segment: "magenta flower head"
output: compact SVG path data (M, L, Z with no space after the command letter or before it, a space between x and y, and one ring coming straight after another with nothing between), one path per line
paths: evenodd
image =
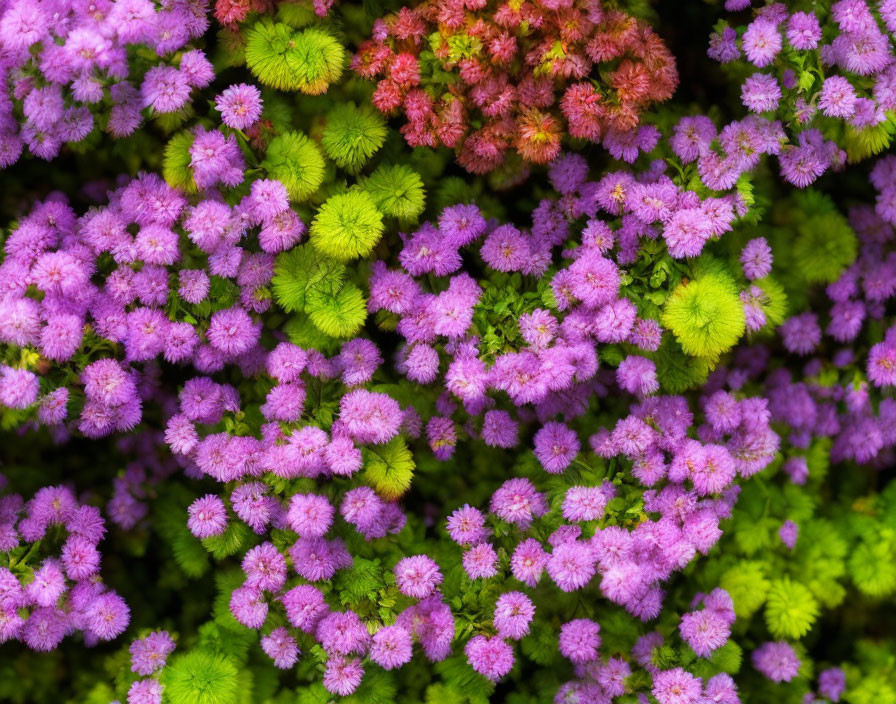
M187 526L196 537L202 539L222 534L226 528L227 522L226 509L221 498L210 494L194 501L189 507Z
M535 454L546 471L553 474L560 473L569 466L578 454L580 445L576 432L562 423L556 422L548 422L535 434Z
M493 547L489 544L483 542L476 545L465 553L462 560L464 569L469 577L473 579L490 578L498 574L498 557Z
M366 652L370 640L370 636L365 625L361 621L357 614L352 611L345 612L335 612L326 616L319 622L316 632L317 637L323 647L329 654L348 655L352 653L362 654Z
M818 679L818 688L820 693L827 698L834 702L838 702L846 686L846 676L843 670L839 668L829 668L820 673Z
M513 648L498 636L487 637L479 635L472 638L465 646L465 652L468 662L474 670L491 680L496 681L508 674L514 665Z
M660 704L697 704L700 700L702 692L701 680L681 668L676 668L671 670L658 672L653 675L653 682L652 693Z
M423 599L431 595L442 580L442 576L437 564L425 554L404 558L397 563L394 570L397 585L401 594L418 599Z
M751 658L754 667L767 678L774 682L788 682L797 676L801 663L794 650L789 644L783 641L765 643L753 651Z
M499 637L517 640L529 633L529 625L534 617L535 607L529 598L521 592L514 591L505 593L498 597L495 607L493 621Z
M564 624L561 629L559 639L559 647L562 655L577 664L586 663L597 659L601 640L599 635L600 627L596 622L586 619L577 619Z
M327 533L332 523L335 510L326 497L313 494L296 494L290 500L289 508L287 512L286 519L289 525L300 537L307 538L321 537Z
M153 679L145 679L133 682L128 691L127 700L127 704L161 704L163 688L161 683L157 680Z
M85 614L87 630L101 640L105 641L111 640L121 634L130 622L130 610L122 597L114 592L110 591L97 596L88 607Z
M236 84L229 87L216 97L215 102L216 108L221 114L222 121L229 127L243 131L257 122L262 113L262 101L260 92L257 87L245 84Z
M0 369L0 404L16 409L24 409L37 401L39 390L39 380L32 372L22 369L16 369L3 365Z
M387 670L398 668L408 663L412 656L412 647L413 643L411 634L404 628L398 625L383 627L373 635L369 656L371 660Z
M297 662L300 652L297 644L295 640L289 633L285 627L278 627L269 634L261 639L261 646L265 653L274 661L274 665L280 669L289 669Z
M131 670L141 676L147 676L164 666L168 656L175 648L174 642L165 630L152 633L141 639L135 640L129 648L131 656Z
M487 536L488 532L485 528L485 516L477 509L466 505L456 510L448 517L446 527L451 539L460 545L471 545L479 542Z
M324 686L329 692L343 696L347 696L355 691L360 684L363 677L364 671L361 661L357 658L351 658L339 655L331 655L327 661L323 679Z

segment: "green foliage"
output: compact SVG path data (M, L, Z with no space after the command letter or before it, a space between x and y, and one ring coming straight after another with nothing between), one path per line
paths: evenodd
M218 536L214 536L204 539L202 543L215 559L220 560L235 554L245 547L245 543L251 538L251 530L246 524L241 521L230 521L224 532Z
M398 499L402 495L410 488L415 466L413 456L402 437L394 437L388 444L364 448L364 480L371 486L385 499L392 500Z
M197 190L192 174L190 149L194 140L194 136L191 132L184 130L174 135L166 144L163 155L162 174L169 186L194 194Z
M357 334L366 319L366 302L360 289L352 283L347 283L340 287L316 288L308 292L306 310L313 324L325 334L335 338L347 338Z
M736 287L731 279L719 273L708 273L693 280L679 285L672 293L666 303L662 319L663 324L671 329L682 348L689 355L710 359L714 359L737 343L745 329L745 317Z
M856 257L857 247L856 237L846 218L843 216L829 197L815 190L808 189L795 195L794 199L799 216L793 224L799 235L793 243L793 255L798 270L808 283L829 283L835 281L846 267L850 265Z
M425 193L420 176L404 163L379 167L362 185L364 189L371 195L376 206L383 214L397 218L403 221L414 221L423 212L425 205Z
M306 200L322 185L325 174L325 161L317 144L300 132L287 132L274 138L268 146L265 159L261 165L267 172L269 177L281 181L286 188L292 200L298 202Z
M316 95L325 92L330 84L338 80L342 73L346 59L345 51L339 41L322 29L313 27L298 32L286 24L265 19L254 24L247 32L245 54L246 64L260 82L279 90L298 91L311 95Z
M329 112L322 136L321 143L328 157L340 167L351 173L357 173L383 144L387 133L385 122L380 113L368 105L359 108L353 102L339 105Z
M771 329L776 327L783 323L786 318L788 310L788 299L783 287L775 280L771 276L756 280L752 283L762 289L764 296L760 301L760 305L766 317L766 328Z
M376 596L376 592L384 587L383 572L379 560L370 560L358 557L354 559L352 566L348 569L339 571L334 578L334 584L339 594L339 598L343 605L353 604L365 599L371 599Z
M308 294L315 290L342 286L345 274L345 266L327 257L306 243L278 255L272 285L275 300L286 312L301 312L305 310Z
M741 561L725 572L720 581L720 586L729 593L733 601L736 616L740 619L747 619L761 607L765 601L769 588L769 583L765 576L762 563L755 561Z
M189 577L199 577L206 573L210 566L207 553L201 542L190 532L183 517L186 515L186 504L169 498L158 502L156 511L154 515L156 528L171 550L175 561L180 568Z
M843 146L850 162L857 162L880 153L889 147L896 132L896 114L889 112L886 120L879 124L859 129L847 124L844 127L842 139Z
M807 587L786 577L772 582L768 591L765 613L766 624L774 637L779 638L798 639L808 632L818 615L818 604Z
M873 597L882 597L896 591L896 543L893 539L891 530L891 536L890 540L883 539L860 542L849 558L849 573L857 588L862 592Z
M383 234L382 216L368 192L357 190L352 190L331 197L322 205L312 224L310 231L310 242L321 252L337 260L344 261L369 255Z
M706 379L711 369L711 364L704 358L690 356L686 354L679 343L672 335L664 334L662 338L661 346L653 355L657 370L657 378L663 390L668 393L676 394L695 387L703 383Z
M221 656L198 649L179 655L175 655L163 672L163 681L166 699L171 704L234 704L238 697L238 670L230 661Z

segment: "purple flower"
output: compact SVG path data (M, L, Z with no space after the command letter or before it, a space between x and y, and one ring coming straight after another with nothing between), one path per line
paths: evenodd
M105 641L113 639L124 631L130 620L130 611L123 598L114 592L109 591L97 596L86 610L86 628L99 639Z
M340 400L340 418L350 436L357 442L379 444L387 442L399 432L402 416L400 406L395 400L385 394L358 389L343 396Z
M546 568L550 577L562 591L567 592L574 591L586 585L595 574L595 561L590 549L586 546L575 541L571 541L560 545L556 547L547 562Z
M786 33L787 39L796 50L810 50L816 48L822 36L822 33L817 16L813 13L799 12L795 12L790 16Z
M297 644L295 640L284 627L278 627L269 634L261 639L261 646L265 653L273 660L276 667L282 669L289 669L297 662L300 652Z
M131 656L131 671L143 676L149 675L164 666L167 658L175 648L174 642L166 631L156 631L141 639L137 639L131 644L129 649Z
M245 586L264 591L278 592L284 584L286 579L286 563L283 556L272 543L266 542L250 549L242 560L242 569L246 575Z
M187 76L174 67L168 66L154 66L147 71L140 89L143 107L151 108L158 113L169 113L174 112L185 106L189 98L191 86Z
M296 494L291 497L286 519L290 527L302 538L314 538L321 537L327 533L332 523L335 510L326 497L313 494Z
M784 641L767 642L752 652L752 660L754 667L767 678L774 682L788 682L797 676L801 663L792 647Z
M855 90L846 78L834 75L826 78L822 87L819 99L818 106L824 114L830 117L849 118L855 113L856 97Z
M704 609L687 613L682 616L679 628L682 637L699 657L709 658L711 653L724 645L730 636L730 623L718 612L705 607Z
M461 508L457 509L448 517L446 527L451 539L460 545L471 545L479 542L487 536L487 532L484 527L485 518L479 510L466 504Z
M644 396L656 392L659 388L659 383L656 374L656 366L650 359L636 355L630 355L621 362L616 372L617 381L622 389L638 396Z
M562 508L564 518L570 521L587 521L599 519L603 515L607 502L612 496L612 490L606 490L602 487L573 486L567 490Z
M257 343L260 332L259 328L244 309L237 306L232 308L218 311L212 315L206 337L213 348L231 356L236 356L245 352Z
M2 364L0 368L0 404L17 409L24 409L36 402L39 391L39 380L32 372L22 369L16 369Z
M768 244L765 238L760 237L751 240L745 245L741 253L740 260L743 268L744 274L750 281L763 278L771 272L773 258L771 249Z
M196 537L202 539L222 534L226 528L227 520L225 506L219 497L209 494L194 501L188 509L188 517L187 526Z
M268 612L268 606L261 591L252 587L242 586L232 592L229 604L230 611L236 621L248 628L259 629L264 625Z
M370 636L365 625L361 621L357 614L352 611L345 612L334 612L323 618L318 624L316 634L322 646L329 654L348 655L353 653L362 654L366 652L370 640Z
M816 315L812 313L803 313L790 318L779 328L785 346L790 352L801 355L807 355L814 351L821 340L821 332Z
M323 679L323 684L328 691L341 696L347 696L355 691L362 681L364 671L361 662L358 658L349 658L338 655L331 655L327 661Z
M398 668L408 663L412 656L412 638L410 633L402 627L397 625L383 627L373 635L369 656L371 660L387 670Z
M758 18L749 24L742 38L743 49L748 59L759 68L763 68L771 63L782 47L782 38L775 23L767 19Z
M468 661L475 671L493 681L497 681L512 669L514 662L513 650L510 645L498 636L487 637L479 635L472 638L466 645L464 650Z
M499 637L518 640L529 633L529 625L534 617L535 607L527 596L521 592L515 591L503 593L499 596L495 606L493 621Z
M828 668L820 673L818 679L818 688L820 693L833 702L838 702L846 686L846 677L844 671L839 668Z
M224 124L234 129L244 130L253 125L260 117L262 110L262 101L260 92L257 87L246 84L236 84L230 86L215 98L215 104Z
M546 471L553 474L560 473L568 467L579 453L580 445L577 435L574 430L559 422L548 422L536 434L534 440L535 447L534 452Z
M463 555L463 567L470 579L490 578L498 574L497 564L498 560L497 554L492 546L488 543L483 542L474 546Z
M318 622L330 611L321 592L315 587L311 585L299 585L285 593L281 598L289 622L295 627L300 629L306 633L315 633Z
M701 680L681 668L676 668L672 670L656 672L653 676L653 682L652 693L660 704L696 704L700 699L702 692Z
M532 538L528 538L518 544L511 558L511 569L513 576L531 588L538 583L550 556L544 550L539 542Z
M577 664L590 662L596 660L598 656L598 649L601 643L599 624L588 619L576 619L563 624L560 631L559 640L559 648L562 655Z
M431 595L442 580L442 576L436 563L430 558L425 555L418 555L404 558L397 563L394 569L398 589L404 595L418 599L423 599Z
M161 704L162 700L162 685L158 680L152 679L145 679L133 682L128 691L127 700L127 704Z
M752 112L759 113L775 110L782 96L781 90L775 77L767 74L755 73L744 81L741 92L742 103Z
M513 419L508 412L499 410L491 410L484 414L481 434L484 442L488 445L494 447L507 448L514 447L518 442L518 424Z
M797 524L787 519L782 525L779 530L779 536L781 540L789 549L793 549L797 540L799 528Z

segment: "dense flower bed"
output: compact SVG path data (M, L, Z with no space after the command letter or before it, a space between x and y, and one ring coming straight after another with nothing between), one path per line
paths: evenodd
M414 4L315 0L9 0L0 3L0 165L5 187L0 202L0 701L154 704L484 704L738 704L742 702L896 704L896 397L896 236L896 1L795 1L427 0Z

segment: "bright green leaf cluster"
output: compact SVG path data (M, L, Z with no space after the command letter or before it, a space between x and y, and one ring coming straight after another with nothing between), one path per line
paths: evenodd
M671 330L685 352L690 355L713 360L736 344L745 331L745 317L736 286L731 279L717 273L709 273L693 280L679 285L672 293L666 303L662 319L663 324Z
M387 133L385 122L380 113L369 106L357 107L352 102L337 106L327 114L327 122L322 135L321 143L328 157L340 167L351 173L357 173L383 144Z
M279 90L298 91L311 95L323 94L331 84L338 80L342 73L346 62L345 50L337 39L322 29L313 27L298 31L283 23L275 23L267 19L258 22L248 31L245 52L246 64L260 82Z
M300 202L308 199L322 185L325 174L325 161L318 146L304 134L297 132L287 132L274 138L268 146L266 157L261 166L267 171L270 178L278 180L285 186L292 200Z
M312 224L310 231L310 240L314 247L324 254L337 260L344 261L366 256L372 251L384 231L382 216L373 199L365 190L351 190L332 196L322 205Z

